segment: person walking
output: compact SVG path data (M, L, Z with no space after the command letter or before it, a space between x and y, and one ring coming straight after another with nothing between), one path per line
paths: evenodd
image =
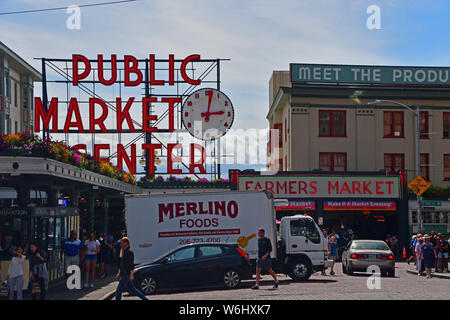
M93 231L89 234L89 239L86 240L84 244L86 252L85 257L86 269L85 282L84 286L85 288L89 287L93 288L94 286L93 282L95 278L95 274L97 261L97 255L100 250L100 243L95 237L95 232ZM89 284L90 281L90 286Z
M329 258L331 255L330 238L328 234L328 230L327 229L323 229L323 235L325 239L325 243L327 247L328 255ZM321 273L321 275L326 276L326 274L325 270L322 270Z
M410 256L407 261L408 266L412 260L413 261L415 262L415 248L414 244L417 237L416 235L413 235L410 243L409 250Z
M275 273L272 268L271 263L271 259L270 254L272 250L272 245L270 240L265 235L265 230L261 228L258 231L258 258L256 262L256 282L252 289L259 289L259 285L262 269L266 270L273 278L275 282L273 287L274 289L278 288L278 281Z
M23 253L23 249L20 245L15 249L16 253L15 256L11 259L6 279L9 285L9 299L14 301L14 296L15 286L17 289L17 300L23 300L22 292L24 281L24 264L26 257Z
M134 279L133 272L134 274L134 254L130 247L130 243L128 237L123 237L120 243L121 247L120 256L120 266L116 278L119 282L116 291L115 296L116 300L121 300L123 292L126 288L129 293L137 296L143 300L148 300L144 294L139 290L135 287L133 283Z
M425 238L425 242L426 243L422 244L422 249L423 261L425 268L426 272L426 276L427 278L431 278L431 270L434 264L435 259L437 258L437 254L436 253L435 248L431 242L430 236Z
M38 247L36 243L31 243L29 247L30 252L29 257L30 270L31 274L31 278L33 283L38 283L39 287L39 300L45 300L46 293L48 289L48 285L49 281L48 276L46 265L46 256L45 252ZM32 294L32 299L37 301L37 293Z
M335 236L331 236L330 241L330 255L332 260L332 264L330 269L330 275L334 275L335 274L334 270L334 266L336 262L339 258L339 254L338 249L339 249L337 243L336 238Z
M418 272L418 276L422 275L422 270L423 256L422 249L423 239L421 236L418 240L414 250L415 250L416 262L417 263L416 265Z
M61 258L64 262L65 271L67 276L69 275L67 272L69 266L74 265L79 266L80 262L80 254L83 249L83 244L81 240L77 238L77 232L73 229L70 233L70 237L64 240L62 244L60 254Z
M449 244L444 235L440 233L440 239L438 251L438 258L440 258L440 268L441 272L447 272L448 270L448 256Z

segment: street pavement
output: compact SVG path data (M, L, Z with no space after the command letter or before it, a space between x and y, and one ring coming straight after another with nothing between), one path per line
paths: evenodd
M368 280L373 284L369 275L356 273L352 276L343 274L341 262L335 265L335 273L332 277L327 269L327 276L323 276L319 273L313 274L308 282L294 282L287 277L279 275L280 284L278 289L272 289L273 282L270 275L265 275L258 290L249 289L255 283L251 281L243 282L241 288L230 290L217 287L209 288L200 288L166 291L147 297L152 300L271 300L374 300L449 299L450 295L450 279L434 278L428 279L406 271L413 268L405 263L396 263L396 278L380 277L380 289L369 289L367 285ZM139 298L124 294L123 300L130 299L134 300Z

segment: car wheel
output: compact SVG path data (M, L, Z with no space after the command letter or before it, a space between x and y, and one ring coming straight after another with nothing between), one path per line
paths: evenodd
M343 274L346 274L347 272L346 268L344 264L344 262L342 262L342 270Z
M308 280L312 273L312 268L310 262L305 259L300 259L291 263L289 267L289 272L288 274L293 280L298 281L304 281Z
M238 287L240 283L240 277L238 272L234 270L229 270L224 274L223 278L223 282L226 288L230 288L230 289Z
M387 276L390 277L395 277L395 270L389 270L391 271L387 271Z
M157 283L155 278L151 275L146 275L141 278L140 279L138 283L139 283L139 289L146 295L152 294L156 292L157 288Z
M348 263L347 261L346 272L347 275L352 275L353 273L353 271L349 268Z

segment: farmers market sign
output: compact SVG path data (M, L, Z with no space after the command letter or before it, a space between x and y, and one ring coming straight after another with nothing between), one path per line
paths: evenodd
M450 86L450 68L446 67L418 67L396 66L381 66L359 65L332 65L310 64L299 64L295 63L290 65L291 82L296 83L314 82L337 83L352 83L375 84L412 85L441 85Z

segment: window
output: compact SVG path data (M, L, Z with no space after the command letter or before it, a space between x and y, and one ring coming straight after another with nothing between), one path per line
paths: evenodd
M204 257L211 256L220 255L223 253L221 247L219 246L200 246L199 249L199 257Z
M285 142L287 142L287 119L286 117L284 122L285 130Z
M403 111L384 111L384 128L383 132L385 138L403 138L404 136L404 116Z
M385 154L384 157L384 166L385 170L387 170L391 172L395 172L404 170L404 154Z
M444 157L444 180L450 180L450 154L445 154Z
M15 121L15 132L13 133L17 134L18 132L18 123L19 122Z
M430 166L429 159L429 154L421 154L420 157L420 163L421 167L420 174L425 180L430 181L429 172L429 164Z
M450 138L450 112L444 112L443 115L443 138Z
M347 154L345 153L319 153L319 167L321 170L328 171L346 171L347 169Z
M282 171L283 169L283 159L279 159L278 167L278 171Z
M282 123L278 123L274 124L274 129L278 129L278 133L279 143L278 147L280 147L280 149L283 145L283 138Z
M320 243L320 236L319 232L316 227L314 222L310 219L298 219L296 220L292 220L290 224L291 232L291 236L301 236L305 237L309 240L314 243Z
M28 88L25 86L23 86L22 93L22 98L23 108L28 108L28 103L29 99Z
M428 111L422 111L424 112L420 112L420 135L421 139L429 139L429 115Z
M17 107L18 107L18 89L17 84L18 83L14 82L14 106Z
M194 247L189 247L178 250L168 256L170 262L174 261L178 261L190 259L194 258L195 254L195 251L196 247L192 246Z
M346 111L331 111L319 110L319 137L346 137Z

